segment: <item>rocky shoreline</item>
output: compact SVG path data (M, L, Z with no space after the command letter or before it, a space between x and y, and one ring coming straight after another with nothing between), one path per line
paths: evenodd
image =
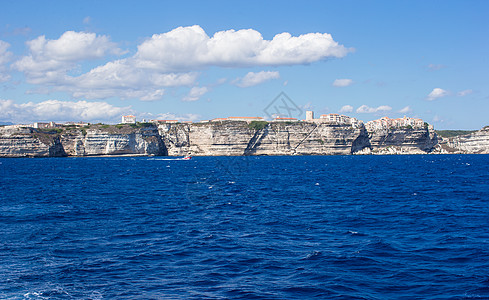
M241 121L225 121L223 122L163 124L159 125L143 123L127 125L111 125L67 126L55 129L15 128L0 127L0 157L67 157L130 155L180 156L190 154L194 156L284 155L358 155L411 154L489 153L489 126L470 134L448 138L440 138L431 127L417 128L396 128L368 131L363 125L356 128L349 125L341 124L302 122L280 123L262 123L262 127L250 126L249 122Z

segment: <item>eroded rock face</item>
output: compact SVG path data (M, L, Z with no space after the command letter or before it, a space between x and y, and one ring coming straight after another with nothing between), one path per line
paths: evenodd
M99 126L92 129L70 131L62 135L61 140L64 146L66 153L71 156L111 155L128 154L155 155L166 155L165 148L157 129L155 126L132 130L125 128L118 130L115 128L107 129Z
M476 132L466 135L458 136L451 138L447 139L445 145L444 150L449 153L453 152L454 153L477 154L489 154L489 126L487 126L482 129Z
M229 155L242 155L250 138L253 136L253 132L242 124L247 122L227 122L222 125L219 121L205 124L167 124L159 126L159 132L168 150L168 155L173 156L185 155L189 153L193 155L206 155L210 156Z
M438 138L436 133L428 128L416 129L411 129L408 128L404 129L390 129L376 130L372 132L369 132L369 139L371 147L358 152L358 154L422 154L431 153L435 148L438 142Z
M0 157L53 157L66 156L66 155L59 137L53 134L44 133L32 128L18 128L8 129L0 128Z
M190 154L196 156L285 155L338 155L361 154L415 154L438 153L489 153L489 126L473 134L447 139L439 139L434 131L428 128L418 129L389 129L367 132L365 127L354 128L348 125L306 122L288 123L269 123L257 129L252 129L248 123L237 121L225 121L223 122L197 123L190 124L182 123L140 127L122 126L92 125L88 128L64 128L60 130L47 131L30 128L0 129L0 157L26 157L80 156L125 154L132 155L163 155L178 156Z
M229 155L316 155L339 154L351 154L368 146L368 137L364 127L355 129L348 125L339 125L307 123L270 123L262 129L256 130L250 129L247 122L214 122L202 124L166 124L159 127L160 134L168 149L168 155L184 155L188 153L195 155Z

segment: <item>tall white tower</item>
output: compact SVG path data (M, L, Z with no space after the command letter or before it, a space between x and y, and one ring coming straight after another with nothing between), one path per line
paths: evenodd
M306 111L306 121L312 121L314 118L314 112L312 111Z

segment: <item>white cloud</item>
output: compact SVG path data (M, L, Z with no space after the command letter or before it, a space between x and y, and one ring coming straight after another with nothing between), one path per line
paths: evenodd
M169 113L152 114L154 113L141 113L137 114L139 118L143 119L142 118L151 120L155 119L156 120L171 120L186 121L190 121L194 122L199 120L201 119L201 115L195 114L176 114L168 112Z
M192 87L188 95L183 98L182 100L185 101L195 101L199 99L206 93L208 92L208 88L206 87Z
M71 91L74 98L78 99L82 98L87 99L104 99L114 97L118 97L122 99L139 99L142 101L153 101L161 99L164 94L165 90L163 89L106 89L84 90L81 89L76 91Z
M59 91L68 92L73 98L98 99L117 97L124 99L135 98L145 101L153 101L161 98L168 88L194 85L199 71L207 67L232 67L271 66L305 64L327 59L343 57L353 50L346 48L333 40L329 33L310 33L298 36L292 36L288 33L277 34L272 40L265 40L258 31L251 29L219 31L211 37L198 25L187 27L179 27L166 33L156 34L141 43L133 56L108 62L78 76L81 69L80 62L87 60L101 59L111 54L119 55L123 53L107 36L93 33L68 31L61 35L58 39L52 40L42 36L28 42L29 53L15 62L13 68L24 73L28 83L42 86L32 89L30 93ZM239 83L243 86L250 86L279 77L278 72L248 73ZM190 95L186 99L198 97Z
M408 113L412 111L413 110L409 107L411 106L407 106L405 107L400 110L399 109L399 113Z
M357 108L356 112L359 113L372 113L376 112L376 109L374 108L368 107L367 105L363 105L358 108Z
M346 105L342 107L339 111L341 113L348 113L353 112L353 108L354 110L353 106L349 105Z
M196 79L198 73L162 73L152 70L144 70L135 65L133 60L128 59L121 59L98 67L78 77L72 77L65 81L67 84L55 88L61 90L72 93L73 97L78 98L95 99L100 98L119 97L123 99L136 98L145 101L151 101L161 99L165 91L162 87L175 87L179 86L192 85Z
M380 106L376 108L376 111L388 111L392 110L392 107L385 105L381 106Z
M97 35L94 33L67 31L61 35L59 39L55 40L46 40L45 36L41 36L36 39L27 42L32 56L37 60L55 60L73 62L90 59L95 59L103 57L108 53L119 54L121 50L116 47L115 43L112 43L106 35Z
M225 83L225 81L226 83L228 79L226 78L221 78L219 79L218 79L214 85L221 85Z
M5 25L5 30L1 33L5 36L25 36L29 35L32 31L32 29L31 28L26 26L22 27L10 27L9 25Z
M333 83L332 85L336 87L345 87L350 85L354 82L350 79L336 79Z
M439 98L444 97L449 95L449 92L440 88L434 88L427 97L427 100L431 101Z
M16 123L34 122L41 121L54 121L61 122L79 120L93 122L110 122L119 119L121 115L133 111L128 107L117 107L105 102L94 102L80 101L76 102L53 100L49 100L37 103L30 102L18 104L11 100L0 100L0 119Z
M193 70L208 66L245 67L250 66L270 66L306 64L334 57L343 57L352 51L334 41L331 35L326 33L309 33L295 37L287 33L278 34L271 40L264 40L259 32L252 29L218 31L211 37L198 25L187 27L179 27L164 34L156 34L138 46L138 51L135 57L144 68L154 68L167 71L184 70Z
M262 50L256 57L256 63L263 65L284 65L305 64L310 63L328 58L334 57L338 58L346 56L347 53L353 51L353 49L348 49L334 41L331 35L326 33L310 33L294 37L287 32L276 35L270 42L265 41L265 46Z
M305 110L314 110L314 106L313 106L312 102L307 102L306 104L302 106L302 109Z
M0 82L2 82L6 81L10 79L10 75L6 73L7 68L6 66L9 61L10 63L10 61L12 57L12 53L7 50L10 46L10 44L1 40L0 41Z
M242 87L249 87L254 86L273 79L277 79L281 77L278 71L262 71L257 73L251 72L247 73L243 78L239 78L235 80L237 86Z
M369 113L384 112L392 110L391 106L383 105L376 108L373 108L366 105L363 105L356 109L357 114L358 113Z
M466 96L473 93L473 90L469 89L465 90L464 90L457 93L457 96L464 97L462 96Z
M138 96L128 97L126 98L138 98L142 101L153 101L158 100L162 98L164 94L164 89L157 89L149 92L147 91L143 91L143 94Z
M145 112L138 112L134 110L129 106L123 107L114 106L106 102L94 102L80 101L74 102L70 101L48 100L37 103L30 102L17 104L14 100L4 100L0 99L0 120L17 124L26 124L35 122L50 121L60 122L73 121L116 123L120 121L121 115L129 114L133 114L137 116L138 120L147 119L160 119L186 121L197 121L202 117L197 114L179 114L169 113L157 114Z
M55 40L47 40L43 35L33 40L26 42L29 49L29 55L23 57L12 65L15 69L24 73L28 82L36 84L58 84L63 83L68 79L66 73L76 68L78 63L85 60L90 60L102 58L108 54L121 54L122 52L115 44L111 42L107 36L102 36L91 33L68 31Z
M445 65L439 64L429 64L428 67L429 70L434 71L439 70L446 67Z
M1 40L0 41L0 66L5 64L10 61L11 57L12 57L12 53L7 50L10 46L10 44Z

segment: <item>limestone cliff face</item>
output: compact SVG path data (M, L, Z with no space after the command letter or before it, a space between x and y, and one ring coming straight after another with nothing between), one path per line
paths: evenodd
M0 157L49 157L66 156L58 135L45 133L32 128L18 128L8 129L0 128Z
M0 157L44 157L67 156L113 155L124 154L137 155L135 154L148 155L167 155L166 148L159 134L156 126L151 126L139 128L133 128L127 125L121 126L93 125L88 128L66 128L55 130L39 130L32 128L20 128L10 129L0 128Z
M348 125L343 125L307 123L293 123L289 124L281 123L272 123L263 129L256 132L246 148L245 155L347 155L368 146L368 139L365 130L359 129L355 129Z
M200 124L166 124L159 127L160 134L168 149L168 155L184 155L188 153L195 155L297 155L307 155L351 154L368 146L368 137L364 128L353 128L348 125L341 125L306 123L270 123L261 129L250 129L247 122L215 122Z
M452 153L475 154L489 154L489 126L487 126L482 129L476 132L466 135L457 136L452 138L444 139L442 143L440 143L440 148L442 153Z
M361 154L414 154L437 153L489 153L489 126L473 134L447 139L439 139L434 131L428 128L418 129L389 129L367 132L365 127L354 128L350 126L327 123L300 122L290 123L264 123L258 127L254 127L245 122L233 121L188 124L184 123L140 126L118 125L113 126L103 125L93 125L83 128L65 127L53 130L41 130L30 128L21 128L9 129L0 127L0 157L36 157L114 155L122 154L135 155L162 155L179 156L189 154L196 156L265 155L338 155Z
M67 154L71 156L111 155L127 154L158 155L166 155L164 144L161 139L155 126L133 129L127 126L119 128L113 126L105 128L103 126L91 126L91 128L82 130L73 130L61 135L61 141Z
M392 129L385 129L369 132L369 138L371 147L363 150L358 154L425 154L433 151L438 142L438 138L435 132L429 128L415 129L410 129L406 128L404 129L394 128Z
M207 155L211 156L226 155L243 155L246 147L254 132L248 128L245 122L226 122L224 123L216 122L201 124L167 124L159 126L159 132L167 148L168 155L173 156L185 155L189 153L193 155Z

